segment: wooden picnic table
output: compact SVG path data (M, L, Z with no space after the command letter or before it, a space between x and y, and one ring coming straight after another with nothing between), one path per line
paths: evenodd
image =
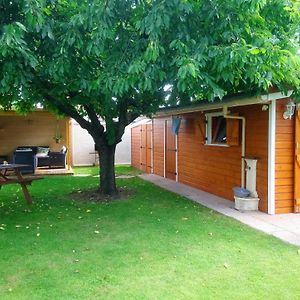
M23 176L20 170L22 167L26 167L29 165L19 164L0 164L0 190L3 185L14 184L19 184L21 185L24 196L28 204L32 204L32 198L28 190L27 185L31 185L32 181L37 180L43 179L43 177L31 176Z

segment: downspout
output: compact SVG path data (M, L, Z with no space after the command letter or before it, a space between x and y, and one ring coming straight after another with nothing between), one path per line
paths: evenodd
M268 214L273 215L275 214L275 179L275 175L276 151L275 153L276 147L276 100L272 100L270 104L269 105L269 127L268 132L269 130L268 137Z
M242 137L241 162L241 187L244 188L245 186L245 162L244 157L245 159L246 143L246 118L241 116L238 116L228 115L227 107L225 107L223 108L224 114L224 118L229 119L233 119L242 120Z

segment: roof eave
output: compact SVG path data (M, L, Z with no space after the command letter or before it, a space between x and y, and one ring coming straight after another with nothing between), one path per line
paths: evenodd
M195 106L167 108L157 112L153 117L161 117L174 115L178 115L196 112L203 111L207 111L212 110L221 109L225 107L231 107L244 106L258 104L264 104L268 103L273 100L283 99L291 96L293 91L289 91L287 95L280 92L272 93L259 96L253 96L251 97L247 96L236 98L229 99L228 97L227 101L221 102L223 101L207 103L199 104Z

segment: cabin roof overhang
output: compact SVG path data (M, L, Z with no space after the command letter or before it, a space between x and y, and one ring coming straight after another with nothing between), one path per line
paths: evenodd
M5 110L0 108L0 116L20 116L25 117L30 115L31 114L55 114L47 110L43 109L41 109L37 108L31 111L23 113L20 113L15 110L11 109L12 110Z
M288 91L287 95L281 92L270 93L258 96L240 96L242 95L237 96L227 97L222 100L217 100L209 102L208 101L204 101L201 103L194 104L182 107L179 106L175 107L171 107L163 108L156 113L153 117L161 117L174 115L178 115L196 112L213 110L222 109L225 107L233 107L250 105L259 104L267 104L274 100L277 100L290 97L292 95L292 91Z

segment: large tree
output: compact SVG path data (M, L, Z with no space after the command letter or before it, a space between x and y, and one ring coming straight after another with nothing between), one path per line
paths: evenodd
M149 115L157 110L160 105L176 105L209 99L221 98L228 94L243 92L259 93L273 85L284 91L291 88L298 94L300 78L298 50L299 46L299 1L293 0L105 0L0 0L0 105L4 108L12 107L23 112L31 110L36 103L42 103L45 108L73 118L92 136L99 152L101 169L100 190L107 195L116 193L114 166L114 156L116 145L120 142L126 126L141 114ZM105 122L105 126L100 122L100 118Z

